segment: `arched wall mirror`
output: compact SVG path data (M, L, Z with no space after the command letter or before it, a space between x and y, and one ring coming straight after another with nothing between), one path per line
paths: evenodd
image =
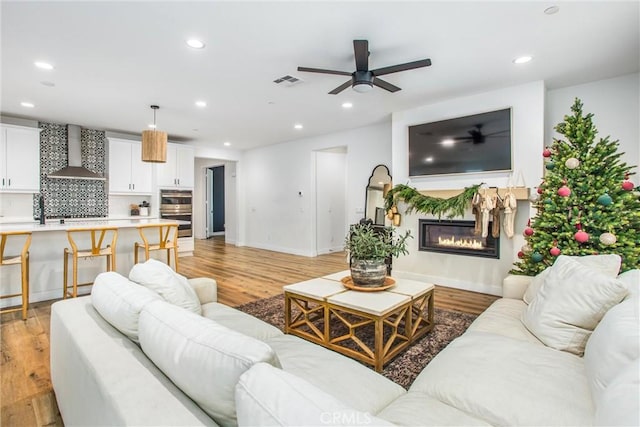
M384 207L384 198L392 186L392 178L387 166L380 164L374 168L368 182L366 190L365 207L365 220L371 220L374 225L384 225L386 213Z

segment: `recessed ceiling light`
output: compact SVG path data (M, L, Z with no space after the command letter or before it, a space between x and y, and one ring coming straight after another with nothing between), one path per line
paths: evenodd
M522 64L530 62L533 58L532 56L526 55L524 56L518 57L513 60L513 63L518 64Z
M37 67L41 69L47 70L51 70L54 68L52 64L45 62L41 61L37 61L33 64Z
M231 146L231 143L227 141L222 144L225 146Z
M344 102L342 105L343 108L348 109L353 107L353 104L350 102Z
M204 101L196 101L195 104L197 107L203 108L207 106L207 103Z
M557 13L559 11L559 7L554 5L555 6L551 6L545 9L544 12L545 14L550 15Z
M156 125L154 124L149 124L148 127L152 129L155 129L156 127Z
M455 140L451 139L446 139L442 141L441 144L446 147L450 147L454 145L455 144Z
M424 160L429 163L433 162L434 158L431 156L428 157Z
M186 42L186 44L190 47L194 49L203 49L205 46L205 44L201 41L197 39L188 39Z
M48 87L55 87L55 83L48 81L41 81L40 83L45 86Z
M29 102L21 102L20 105L27 108L33 108L36 106L33 103Z
M294 127L296 129L303 129L303 125L301 124L295 124Z

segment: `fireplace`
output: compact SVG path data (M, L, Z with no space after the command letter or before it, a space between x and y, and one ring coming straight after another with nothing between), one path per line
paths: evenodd
M494 258L500 258L499 245L499 238L493 238L490 233L486 238L474 234L475 225L474 221L458 221L450 220L442 221L421 219L419 222L419 251L425 251L436 252L460 255ZM488 229L491 230L491 222Z

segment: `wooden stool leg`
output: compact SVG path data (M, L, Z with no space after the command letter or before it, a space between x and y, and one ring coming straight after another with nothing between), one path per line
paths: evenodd
M111 256L111 271L116 271L116 258L115 247Z
M178 247L176 246L174 246L173 251L174 249L174 254L175 268L176 274L178 271Z
M138 254L139 246L137 242L135 242L134 245L134 264L137 264L138 262Z
M67 293L68 273L68 252L65 248L64 253L64 258L63 279L63 299L67 299Z
M28 260L26 258L22 260L21 267L21 276L22 284L21 282L22 290L22 316L23 320L27 320L27 313L29 301L28 276L28 267L29 269Z
M77 297L78 274L78 260L77 255L78 254L74 253L72 258L73 258L72 262L73 266L73 270L72 274L73 278L73 295L72 293L73 299Z

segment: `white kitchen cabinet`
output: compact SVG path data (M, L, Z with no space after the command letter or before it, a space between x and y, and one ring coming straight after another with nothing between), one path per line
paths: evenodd
M40 191L40 129L20 126L6 125L0 125L0 192L36 193Z
M141 161L141 146L140 142L110 138L109 141L109 194L152 194L152 164Z
M163 188L192 188L194 185L194 167L195 153L192 147L169 143L167 146L167 159L166 163L159 163L157 167L158 179L158 187Z

